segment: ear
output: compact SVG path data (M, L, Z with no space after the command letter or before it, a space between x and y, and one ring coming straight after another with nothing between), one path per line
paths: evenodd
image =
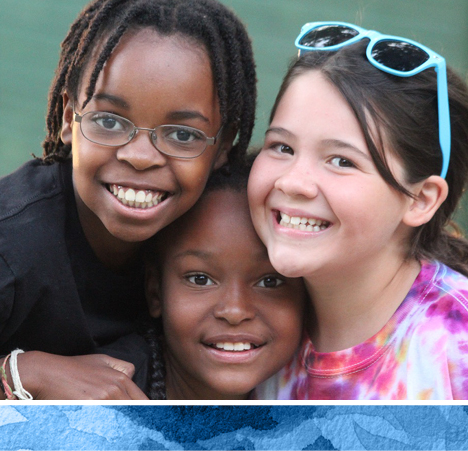
M157 318L161 316L162 305L160 293L160 274L154 265L147 265L146 269L145 278L145 288L146 300L148 305L150 316Z
M216 157L213 168L214 170L218 169L226 163L228 159L227 157L231 149L232 149L233 143L238 131L237 125L233 124L229 124L224 127L221 136L221 140Z
M413 227L417 227L429 222L447 197L448 193L448 187L447 183L442 177L433 175L423 181L414 185L413 189L411 190L416 197L411 200L409 208L403 218L403 222L407 225Z
M63 108L62 124L61 133L61 139L65 145L66 144L71 145L72 141L72 134L73 112L73 102L70 98L67 93L62 94Z

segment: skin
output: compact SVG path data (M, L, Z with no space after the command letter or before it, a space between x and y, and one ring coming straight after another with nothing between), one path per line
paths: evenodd
M224 163L231 143L223 142L208 147L202 155L194 159L185 160L167 157L154 148L147 132L142 131L129 143L120 147L105 147L91 142L82 135L79 124L73 121L73 102L65 94L64 99L65 108L62 135L63 142L72 144L74 186L80 220L87 238L98 257L109 267L120 270L142 243L188 210L200 196L210 172ZM75 109L81 114L91 111L111 112L129 119L137 126L151 128L164 124L187 125L204 131L207 136L215 136L222 125L218 101L213 81L210 62L206 52L181 36L162 37L153 30L145 29L139 32L125 35L99 77L94 96L84 109L80 108L85 99L85 86L81 86ZM167 198L156 206L143 210L123 205L106 188L111 184L128 186L138 190L150 190L167 193ZM89 74L89 69L85 72L84 81Z
M162 316L165 336L166 386L168 399L246 399L253 388L279 370L292 356L301 339L305 291L301 279L288 279L281 276L271 266L265 248L254 231L249 215L246 193L221 190L206 194L190 212L161 234L157 254L159 261L163 262L160 274L154 267L148 278L148 295L152 316ZM212 344L221 342L246 342L255 344L259 348L238 352L216 349Z
M89 141L82 135L79 124L74 121L73 104L79 114L97 110L111 112L130 119L136 126L152 128L162 124L182 124L202 130L210 137L215 136L221 127L221 116L209 58L204 48L182 35L163 37L148 28L124 36L99 76L94 97L82 110L87 82L82 83L75 103L66 92L63 96L64 111L61 137L64 143L72 145L74 189L80 221L86 236L97 257L109 268L117 272L124 272L138 255L142 243L188 210L198 199L212 170L222 165L231 146L234 133L224 133L218 143L208 147L202 155L192 160L179 160L164 156L152 144L147 132L141 132L127 145L114 148L100 146ZM131 380L134 371L132 364L103 355L95 355L72 357L57 356L40 352L28 352L18 356L18 365L25 388L37 399L148 399ZM107 189L107 185L112 183L139 189L168 192L167 199L154 207L144 210L124 206ZM85 69L82 80L88 80L92 68L92 63ZM55 384L49 384L52 377Z
M390 151L386 154L391 170L415 195L415 199L394 190L381 177L372 160L359 124L351 108L335 87L318 72L309 71L294 80L282 98L265 138L265 143L253 166L248 187L252 218L258 234L267 247L271 262L279 273L292 277L303 276L313 305L310 334L318 351L327 352L348 348L369 338L381 329L404 299L420 269L419 262L406 258L413 228L429 220L444 198L444 181L439 177L433 177L416 185L405 184L402 165ZM326 228L317 232L298 230L280 225L280 212L293 216L325 220Z

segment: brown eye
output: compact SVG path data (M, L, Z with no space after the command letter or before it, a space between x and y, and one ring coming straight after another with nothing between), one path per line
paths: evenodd
M260 280L258 284L258 286L266 288L275 288L283 284L284 282L283 280L277 277L273 276L267 276Z
M214 284L213 280L206 275L204 274L197 274L189 276L188 275L187 280L191 283L192 283L196 285L205 286L212 285Z
M286 145L283 144L279 146L279 151L282 153L290 154L293 155L294 153L293 149L290 147Z
M331 160L331 164L337 167L340 167L351 168L356 166L349 160L341 157L335 157Z

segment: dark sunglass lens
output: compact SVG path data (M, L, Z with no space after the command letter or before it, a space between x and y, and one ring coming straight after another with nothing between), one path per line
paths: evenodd
M429 59L429 55L422 49L412 44L406 42L393 40L383 40L374 45L372 49L372 56L376 61L385 66L392 69L404 72L410 71L420 66Z
M300 39L300 44L304 46L318 48L325 48L336 45L349 40L360 33L356 30L347 26L333 25L327 25L319 27L313 29Z

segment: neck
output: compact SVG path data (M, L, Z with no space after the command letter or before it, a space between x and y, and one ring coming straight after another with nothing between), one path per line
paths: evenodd
M310 315L308 331L316 350L320 352L331 352L346 349L357 345L367 340L381 330L404 300L420 270L420 264L415 260L406 260L401 257L392 259L383 259L378 262L365 263L341 270L339 278L335 277L338 272L334 272L334 277L328 277L324 274L313 276L305 279L306 286L312 301L313 310Z
M129 267L132 267L139 255L141 243L127 242L121 240L111 235L100 220L83 202L78 195L75 195L79 219L84 233L87 240L97 257L107 268L119 273L125 273Z

